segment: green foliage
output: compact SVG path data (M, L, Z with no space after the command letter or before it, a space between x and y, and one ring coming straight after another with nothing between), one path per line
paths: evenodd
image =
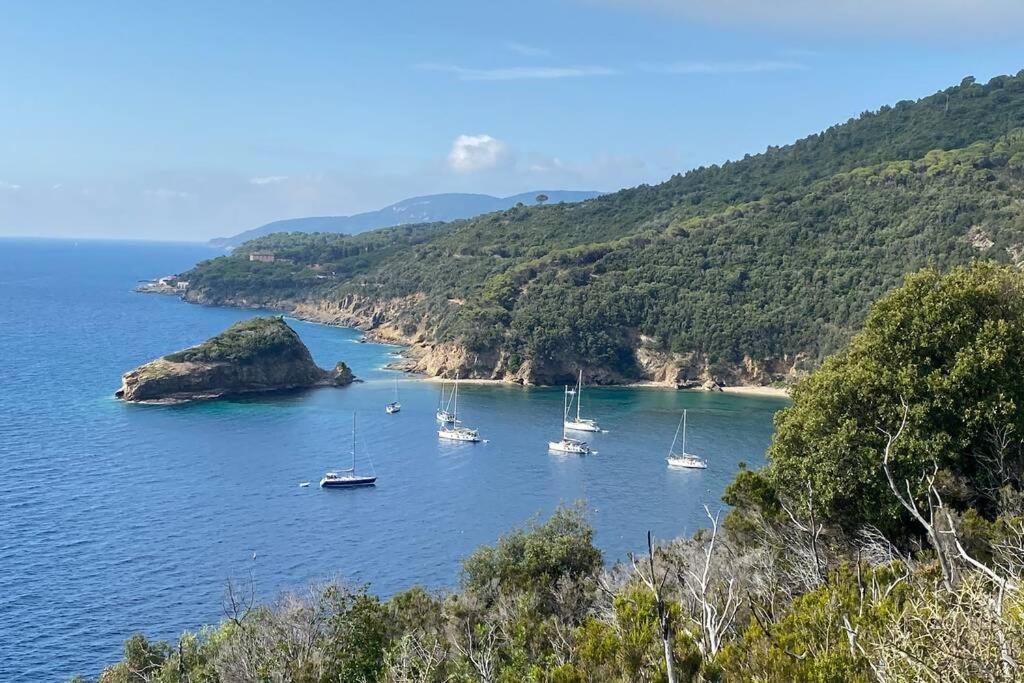
M793 390L793 406L777 415L768 475L777 491L801 492L810 480L822 518L851 530L872 523L898 538L912 530L889 488L880 463L887 438L882 429L894 434L900 425L904 402L908 403L908 423L903 436L894 446L892 459L897 482L909 481L917 494L921 492L921 476L937 466L943 473L940 482L946 502L962 508L971 507L990 520L995 515L994 491L1004 484L1003 477L1022 471L1024 459L1020 444L1024 426L1024 278L1017 269L980 263L944 275L929 269L908 278L903 286L876 303L863 328L847 350L826 361L821 368Z
M519 207L449 224L393 228L356 235L273 234L243 245L234 255L206 262L184 275L199 300L282 305L299 298L340 302L401 298L397 325L414 327L425 318L436 341L461 341L473 351L503 351L520 366L528 361L543 380L557 382L564 367L601 367L626 378L639 375L634 356L640 334L650 337L661 351L698 352L726 367L737 367L747 356L756 360L804 357L815 362L842 347L863 320L870 302L896 285L906 273L931 265L944 269L981 256L1006 262L1024 255L1024 207L1016 200L1024 187L1024 123L1024 75L957 86L917 102L886 107L790 145L719 166L698 169L656 185L628 189L578 204ZM266 248L293 262L268 264L247 261L249 251Z
M875 680L867 659L862 652L848 646L848 629L856 629L861 639L880 638L886 625L898 618L903 607L906 590L899 585L897 578L889 568L868 571L866 576L860 576L850 567L844 567L831 576L829 584L796 598L783 616L771 625L768 632L759 621L752 621L746 630L720 653L715 662L725 680L805 681L819 683L868 683ZM862 587L868 582L884 593L884 598L870 603L863 603Z
M216 362L220 361L244 364L253 362L262 358L271 357L285 361L294 359L299 360L308 358L308 352L296 333L279 317L257 317L235 323L223 332L196 346L165 356L165 359L174 362Z
M602 560L600 551L594 547L592 540L593 532L586 520L582 505L578 503L574 508L559 507L544 524L533 523L526 528L516 530L500 538L495 546L483 546L463 561L462 584L468 590L480 592L491 589L504 590L541 590L556 583L563 578L576 579L592 575L600 568Z

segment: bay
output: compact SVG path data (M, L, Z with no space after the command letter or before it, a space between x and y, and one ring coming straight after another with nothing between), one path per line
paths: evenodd
M460 415L488 441L477 445L438 442L434 417L440 385L384 369L396 347L357 343L360 332L290 320L322 367L343 359L364 382L350 387L171 407L126 405L113 399L121 373L154 357L201 341L254 311L191 306L172 297L132 293L136 280L180 271L217 253L201 245L124 242L2 239L0 251L0 680L62 680L76 673L92 675L118 658L122 642L135 631L171 640L184 629L219 621L226 580L251 580L260 599L324 578L341 578L385 596L415 584L438 588L457 586L459 562L476 547L563 504L584 500L608 563L642 549L648 528L660 539L687 534L705 524L703 505L722 510L720 495L742 461L759 467L772 432L772 415L787 402L769 398L631 388L587 388L583 411L609 431L589 438L599 454L581 458L548 454L547 442L560 436L562 389L463 384L460 389ZM380 480L374 489L322 491L315 484L325 470L347 466L352 411L359 421L359 469L373 467ZM707 471L668 471L664 459L682 409L689 409L688 449L709 459ZM403 409L397 416L384 414L397 380Z

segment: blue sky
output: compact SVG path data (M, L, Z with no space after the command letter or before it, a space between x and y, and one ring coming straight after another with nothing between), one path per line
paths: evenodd
M613 189L667 178L671 173L780 145L886 103L927 95L970 74L982 79L1024 69L1024 45L1013 29L1024 24L1024 3L1019 0L670 0L604 0L377 2L123 2L6 2L0 16L0 234L199 239L237 232L280 217L356 213L418 194L457 191L509 194L534 189Z

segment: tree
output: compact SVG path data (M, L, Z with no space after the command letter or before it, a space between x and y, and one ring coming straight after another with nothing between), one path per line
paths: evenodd
M546 202L548 201L549 197L545 194L542 193L537 195L535 199L538 204L542 205Z
M975 507L986 519L994 518L999 490L1009 484L1018 489L1024 458L1021 440L1024 429L1024 276L1014 268L979 262L944 275L929 269L907 278L904 285L873 305L864 327L848 347L794 389L792 406L776 417L777 430L769 451L768 479L777 491L800 492L813 485L815 505L824 521L851 530L874 524L897 540L918 532L891 491L880 460L886 453L894 480L914 482L910 497L918 497L928 486L921 474L934 471L936 491L954 508ZM887 435L900 425L907 404L902 439L887 450Z
M533 523L526 528L516 530L500 538L496 546L482 546L463 562L462 581L465 588L474 591L548 589L564 577L580 578L592 575L601 568L602 554L593 544L593 531L587 522L582 504L571 507L559 507L544 524Z

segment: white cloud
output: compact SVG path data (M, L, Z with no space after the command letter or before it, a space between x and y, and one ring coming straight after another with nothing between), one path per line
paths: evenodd
M471 173L495 168L505 161L507 156L507 147L503 142L487 134L473 135L464 135L457 136L453 144L448 159L449 166L454 170L461 173Z
M505 43L504 47L508 50L517 54L528 57L547 57L551 55L550 50L544 48L513 41Z
M417 65L417 69L450 73L456 75L460 80L469 81L538 80L606 76L616 75L620 72L616 69L598 66L577 66L561 67L543 66L515 67L480 69L447 64L424 63Z
M23 187L21 185L8 182L4 181L0 181L0 190L17 191Z
M951 37L1001 34L1014 35L1024 18L1024 2L1018 0L697 0L583 0L588 3L616 6L627 9L653 10L724 25L788 30L792 32L828 30L835 33L863 35L865 31L889 36L945 34Z
M760 60L756 61L722 61L718 62L698 61L678 62L661 65L645 65L644 69L655 73L674 74L718 74L741 73L754 73L783 71L806 70L806 66L800 63L785 61Z
M275 175L277 176L265 176L253 177L249 179L249 183L253 185L265 185L278 184L288 180L288 176Z

